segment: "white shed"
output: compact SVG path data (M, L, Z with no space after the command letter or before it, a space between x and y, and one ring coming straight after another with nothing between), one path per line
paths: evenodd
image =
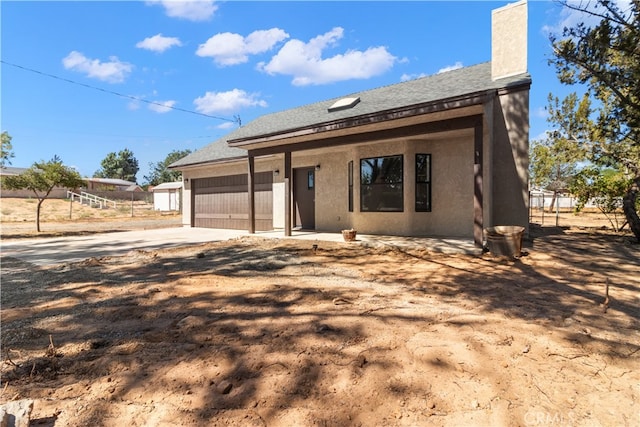
M167 183L163 183L153 188L154 210L165 211L180 211L180 202L182 186L182 182L169 182Z

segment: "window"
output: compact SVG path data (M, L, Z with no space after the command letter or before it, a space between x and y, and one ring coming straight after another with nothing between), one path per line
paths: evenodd
M353 212L353 196L354 198L353 189L354 191L353 182L353 169L354 163L353 161L349 161L348 166L348 210L349 212Z
M309 172L308 170L308 179L307 186L309 190L310 190L314 188L314 171L310 170Z
M403 158L400 154L395 156L361 159L360 164L360 183L361 187L360 196L360 208L362 212L403 212Z
M415 208L416 212L431 212L431 154L416 154L416 163L415 167L416 171L415 198Z

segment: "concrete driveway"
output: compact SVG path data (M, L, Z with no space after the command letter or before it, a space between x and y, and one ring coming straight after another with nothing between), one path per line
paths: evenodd
M204 228L175 227L132 231L102 233L80 236L75 236L4 241L0 242L0 251L3 256L9 256L38 265L51 265L81 261L90 257L119 256L124 255L133 250L152 250L220 241L246 236L252 236L266 238L285 238L282 231L258 232L253 235L241 230L210 229ZM444 253L462 253L478 255L482 252L469 239L451 238L434 238L358 235L356 241L347 244L362 244L370 246L386 246L427 249ZM308 231L294 231L288 239L310 240L316 243L324 241L343 242L342 233L327 233Z
M152 250L226 240L248 234L244 231L191 228L185 227L156 229L90 234L90 235L2 241L0 245L2 255L12 257L38 265L51 265L81 261L88 258L96 257L124 255L132 250Z

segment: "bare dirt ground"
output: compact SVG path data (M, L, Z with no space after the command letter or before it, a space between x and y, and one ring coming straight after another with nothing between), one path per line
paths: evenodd
M155 252L141 252L43 268L2 257L2 385L0 403L27 398L35 400L31 425L48 426L350 426L636 426L640 424L640 249L628 235L583 225L579 227L532 227L532 238L526 241L524 257L514 260L484 256L446 255L424 251L366 247L356 243L323 243L314 251L309 242L248 238ZM2 233L11 235L11 222L2 222Z

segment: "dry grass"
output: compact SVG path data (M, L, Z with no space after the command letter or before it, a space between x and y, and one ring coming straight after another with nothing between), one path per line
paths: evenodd
M41 206L41 221L69 221L91 219L108 219L132 217L132 202L119 203L115 209L111 208L102 209L89 207L76 202L72 203L67 199L46 199ZM36 211L38 200L34 198L29 199L15 198L1 198L0 203L0 221L4 223L15 222L34 222L36 218ZM133 216L155 217L162 216L161 212L153 210L153 205L142 202L133 202Z
M102 209L85 206L76 202L72 204L69 200L55 199L47 199L42 203L40 219L41 233L36 232L36 219L37 199L8 198L0 198L0 234L3 239L14 238L48 237L64 235L81 234L109 231L179 226L181 222L180 212L162 212L153 210L153 206L142 202L136 202L132 207L130 202L120 204L115 208Z

